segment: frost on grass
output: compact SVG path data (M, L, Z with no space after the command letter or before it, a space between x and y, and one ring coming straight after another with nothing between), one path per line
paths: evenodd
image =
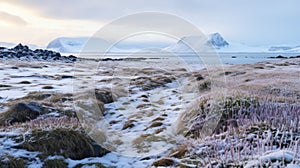
M276 63L259 63L260 68L256 68L258 65L241 65L226 67L230 70L225 70L228 84L226 97L213 98L209 94L198 99L191 108L186 109L190 115L182 116L187 118L184 126L191 129L186 135L188 139L185 143L188 150L176 165L180 167L180 163L189 164L200 167L268 167L272 166L279 167L292 167L300 164L299 139L300 141L299 125L300 107L299 72L300 64L299 60L290 60L284 63L288 66L284 69ZM203 138L204 123L209 120L210 113L216 110L222 114L219 121L212 134ZM199 89L207 88L205 80L200 82ZM270 73L269 68L270 66L272 70ZM273 78L276 73L276 79Z
M226 86L227 96L212 95L211 89L215 81L210 81L209 74L204 70L187 73L186 69L174 69L167 72L151 68L138 69L133 68L136 62L124 62L129 68L119 68L120 74L112 77L116 64L112 62L100 62L101 66L95 76L96 88L89 88L90 83L87 77L69 75L72 70L69 65L61 63L52 64L16 62L1 63L1 88L0 121L5 123L0 128L0 164L9 167L119 167L168 167L288 167L299 167L300 161L299 151L300 137L299 128L300 104L299 79L300 59L287 59L282 61L258 63L251 65L243 65L225 66L225 70L214 69L220 77L225 75L227 80ZM87 134L89 130L84 129L86 124L92 123L99 118L104 118L111 128L112 141L120 149L131 149L142 153L151 150L151 144L155 143L166 146L160 142L168 142L166 135L171 128L177 131L188 130L179 141L170 141L167 145L173 144L161 153L143 157L130 157L107 151L97 144ZM82 123L78 121L79 116L72 110L74 100L79 102L78 106L87 109L93 104L99 108L100 113L95 113L91 110L86 112L84 116L88 118L87 123ZM217 111L221 114L220 119L210 135L203 134L203 129L206 121L210 121L210 111ZM72 92L71 79L80 78L82 92L94 94L93 98L87 98L80 94L73 96ZM35 115L23 115L13 108L20 102L29 106ZM133 71L135 75L129 80L130 86L124 90L123 84L127 79L122 78L122 74ZM135 137L128 143L119 138L120 135L127 137ZM194 92L201 93L197 98L191 96ZM96 133L97 138L103 140L102 134ZM118 130L123 134L115 134L113 130ZM85 72L84 68L79 67L80 72ZM178 116L182 117L183 122L179 122Z

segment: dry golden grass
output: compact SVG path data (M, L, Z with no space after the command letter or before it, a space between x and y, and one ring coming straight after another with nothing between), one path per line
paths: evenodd
M43 165L44 168L67 168L68 166L68 164L62 159L49 159L51 160L46 160Z
M4 160L0 160L0 167L3 168L1 167L6 168L24 168L26 167L26 163L24 159L20 158L16 158L12 156L8 156L10 155L6 156Z
M179 159L184 158L186 153L187 153L189 149L188 148L188 144L183 144L178 146L177 146L170 151L169 154L170 157L179 158Z
M151 166L160 167L170 167L174 165L175 163L175 161L173 159L169 158L162 158L158 160L157 160L151 164L153 165Z
M122 130L123 130L134 127L136 125L133 123L137 121L134 120L129 120L125 122L122 128Z
M222 113L221 118L212 133L204 140L192 140L196 144L207 144L206 148L210 149L210 138L217 136L221 141L230 136L239 138L236 143L240 145L249 143L253 143L253 150L249 149L249 152L259 153L258 150L264 150L264 143L262 148L257 147L257 144L268 140L263 135L268 131L272 131L272 136L276 137L276 132L280 131L286 131L297 135L299 131L299 120L297 120L299 114L300 85L299 81L300 73L300 59L286 59L267 63L267 62L248 65L235 65L225 66L224 70L220 69L215 69L215 73L221 78L225 75L226 81L224 89L226 89L226 94L218 96L215 92L211 92L210 89L206 92L190 106L186 110L177 122L177 129L178 133L191 128L191 123L196 123L194 119L198 118L198 130L202 129L201 125L208 113L210 108L217 106ZM221 151L212 148L212 150L207 152L203 155L195 156L198 160L203 160L203 163L194 163L202 168L209 164L214 166L224 161L226 166L234 165L241 166L246 164L243 159L236 158L236 154L240 148L235 149L231 158L226 158L225 154L216 154ZM185 147L188 143L184 143L184 146L180 146L171 150L169 157L182 158L181 160L183 163L185 159L192 160L190 155L192 150ZM293 144L299 141L289 142L288 146L277 139L276 145L281 149L288 148L294 151ZM192 139L201 137L200 133L188 132L188 136ZM248 135L255 134L256 141L254 142L244 139ZM202 81L201 79L198 84L203 85ZM227 159L220 162L220 158L223 159ZM247 154L243 158L249 157ZM241 144L237 142L243 141ZM215 144L220 145L220 143Z
M175 74L172 74L152 68L145 68L141 70L138 68L120 68L123 73L136 72L135 77L131 84L142 88L147 91L164 85L175 80L173 77L184 78L189 78L183 87L183 91L190 93L200 91L201 97L193 102L179 118L176 127L177 133L186 133L195 119L203 114L198 112L212 107L212 103L218 103L223 109L231 109L221 116L225 121L220 121L221 125L215 125L220 131L221 127L231 125L225 120L233 118L237 112L236 107L243 107L247 109L248 98L253 97L259 100L269 100L273 102L288 103L299 103L300 95L300 85L299 81L300 63L300 59L288 59L275 62L267 62L248 65L237 65L229 66L225 65L224 69L218 68L214 69L214 74L217 74L215 81L211 81L206 70L192 73L187 73L185 68L169 71ZM60 154L66 157L74 157L76 150L78 153L78 148L83 149L92 150L90 141L72 131L61 131L60 128L51 132L33 132L32 136L37 142L34 144L27 142L23 145L28 149L41 151L44 155L56 154ZM55 107L62 105L66 102L73 100L72 95L36 92L28 95L27 99L23 98L22 101L34 100ZM127 91L123 89L122 85L124 81L116 77L114 80L107 79L100 82L112 82L117 86L113 90L107 89L101 90L107 93L108 99L106 96L107 103L127 95ZM150 134L144 134L133 141L133 146L141 152L147 152L150 142L165 141L161 136ZM189 149L187 144L182 144L171 150L167 156L182 159L189 156ZM149 127L157 127L155 134L161 135L165 129L160 127L163 123L164 118L169 115L160 111L162 117L154 119ZM176 166L175 159L167 158L163 158L154 162L152 166ZM212 95L211 89L216 80L220 86L225 86L222 88L227 90L226 95ZM132 118L138 119L143 116L136 115L132 115L124 125L123 129L128 129L134 126L135 121ZM253 128L256 126L264 130L270 129L271 127L264 128L263 124L255 123L249 127L251 133L257 131ZM151 116L159 112L149 111L145 108L150 104L141 104L137 107L147 111L145 114ZM98 100L92 100L93 103L100 107L101 111L104 112L104 104ZM71 140L70 144L65 144L59 140L47 139L47 137L55 137L55 139L61 139L65 141ZM59 153L58 149L64 149L64 146L68 146L65 154ZM190 132L192 138L196 138L200 136L195 132ZM112 71L105 71L100 75L112 75ZM164 101L161 99L157 102L150 102L164 105ZM225 75L226 83L220 82ZM24 64L23 66L29 66L34 67L35 65ZM91 99L87 99L83 96L81 99L86 101ZM65 139L62 135L66 135L70 139ZM41 140L49 142L45 145ZM90 91L95 94L95 89ZM194 81L197 85L191 85ZM146 100L148 96L142 96ZM112 121L112 125L118 121ZM239 134L238 128L235 133ZM235 135L232 132L228 135ZM251 102L253 106L256 103ZM101 135L96 132L95 135ZM106 138L101 136L102 140ZM178 94L176 91L172 93ZM220 132L228 130L225 129ZM184 96L180 96L184 99ZM115 143L121 143L121 141Z
M108 151L102 148L98 148L99 151L94 150L97 149L93 145L93 140L82 132L72 130L68 129L59 128L52 130L42 130L34 129L24 143L21 144L17 147L31 151L37 151L41 152L40 158L43 158L52 155L61 155L67 158L78 159L82 159L88 157L97 156L101 156L107 153Z
M165 120L165 118L159 117L156 118L151 121L153 122L157 121L161 121Z
M148 128L158 127L163 125L163 123L162 122L154 121L156 122L152 122L149 126Z

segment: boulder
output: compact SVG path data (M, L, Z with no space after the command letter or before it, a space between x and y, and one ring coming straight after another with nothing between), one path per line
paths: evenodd
M95 95L97 100L103 102L104 104L111 103L114 101L113 98L113 96L110 90L108 89L95 89Z
M24 122L29 121L33 119L35 119L39 116L46 113L47 111L47 109L43 107L43 106L39 104L34 102L29 102L31 103L18 103L16 104L6 112L1 115L3 116L0 116L0 125L10 125L17 122Z

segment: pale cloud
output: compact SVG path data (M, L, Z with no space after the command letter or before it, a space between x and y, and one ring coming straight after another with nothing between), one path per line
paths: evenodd
M173 14L189 21L197 26L206 33L219 32L227 39L253 44L274 44L288 43L295 44L300 43L300 21L299 23L300 11L298 8L300 5L300 1L296 0L288 0L284 1L280 0L250 0L246 1L236 0L228 0L224 1L218 0L192 0L188 1L178 0L121 0L91 0L87 1L81 0L54 0L48 1L26 0L0 0L0 2L8 3L12 6L21 8L32 14L28 15L14 14L19 10L8 11L4 11L16 16L22 17L25 21L29 23L28 27L33 27L32 32L38 27L42 33L48 34L48 41L55 37L53 35L64 36L80 36L91 35L99 29L105 24L125 15L146 11L155 11ZM181 27L165 27L171 29L178 29ZM27 33L31 33L29 28Z
M48 42L58 37L63 36L90 36L94 32L100 27L104 25L104 23L99 21L97 22L88 20L68 19L61 19L59 20L51 17L47 17L39 15L35 10L24 6L8 3L7 1L3 2L0 0L0 11L3 11L5 13L12 13L12 15L17 17L10 17L5 20L1 18L0 23L0 33L1 41L16 43L20 43L19 42L28 44L29 43L35 44L41 46L46 46ZM22 16L22 22L15 18L21 18L16 16ZM23 24L26 23L26 25Z
M0 18L1 18L0 22L5 22L11 24L18 25L18 26L22 25L26 25L28 23L25 20L18 16L10 14L6 12L0 11Z

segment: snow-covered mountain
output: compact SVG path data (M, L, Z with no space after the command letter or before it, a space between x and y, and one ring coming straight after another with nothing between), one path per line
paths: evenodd
M300 53L300 46L296 47L295 47L287 51L290 51L288 52Z
M55 39L48 44L47 47L39 47L35 45L31 44L26 44L29 48L33 50L38 49L46 49L55 51L63 53L80 53L83 49L85 53L86 52L98 52L121 53L129 53L139 51L140 47L142 49L146 47L153 46L155 47L155 51L160 48L162 48L162 51L188 53L194 51L186 44L192 45L194 49L197 48L202 50L200 51L210 51L214 50L217 52L254 52L289 53L300 53L300 45L273 45L275 46L269 45L261 45L253 46L242 43L224 39L220 33L214 33L209 35L203 36L189 36L183 37L176 43L171 43L160 45L156 45L157 42L142 45L138 42L132 43L122 43L115 45L114 44L113 48L111 43L101 38L79 37L60 37ZM18 44L4 42L0 42L0 47L11 48ZM90 45L86 45L88 41ZM105 50L109 49L109 51Z
M84 52L97 52L104 51L111 46L111 43L103 39L99 38L79 37L60 37L55 39L48 44L46 48L50 50L52 50L64 53L78 53L84 50ZM112 52L116 52L121 51L113 46L110 50ZM89 46L86 46L87 42L89 42Z
M11 48L15 46L17 45L13 43L4 42L0 42L0 47Z
M96 48L101 47L105 49L111 46L111 44L107 41L103 39L99 38L95 38L91 39L92 38L86 37L59 37L50 42L46 48L50 50L52 50L64 53L78 53L82 51L84 49L85 52L91 52L104 51L100 49L99 50ZM215 48L220 49L228 46L229 44L219 33L216 33L209 35L209 41L207 41L206 37L194 36L184 37L176 44L168 47L164 49L175 52L188 51L190 47L189 48L186 44L187 41L190 44L195 44L199 46L203 44L199 44L201 43L207 43L212 44ZM133 50L129 49L120 49L114 46L110 50L110 52L130 52ZM89 51L89 49L85 48L88 41L90 42L92 40L98 46L87 46L90 47L92 51ZM132 46L133 49L137 46ZM97 49L97 51L93 50Z
M273 52L300 52L300 46L271 46L268 50L268 51Z
M216 49L220 49L225 48L229 46L229 43L218 33L214 33L209 35L208 34L208 38L205 36L189 36L183 37L175 44L169 46L163 49L163 50L171 52L185 52L190 53L188 52L193 52L191 48L192 47L195 49L200 48L201 50L204 48L208 48L208 50L210 50L214 49L212 48L209 49L209 46L213 46ZM189 45L193 45L194 46L189 46Z
M164 50L171 52L185 52L190 53L188 52L193 52L192 49L186 44L193 44L194 46L201 45L203 45L199 47L213 46L216 52L266 52L268 47L262 46L250 46L242 43L230 41L230 42L224 39L220 33L215 33L211 34L206 36L208 37L194 36L189 36L181 38L177 43L169 46L163 49ZM205 44L204 42L205 39Z
M230 41L228 46L219 48L216 48L216 52L268 52L268 46L261 45L251 46L253 45L248 45L244 43L234 41Z
M279 46L261 45L253 46L249 45L239 42L231 41L226 39L219 33L215 33L204 36L189 36L183 37L176 43L170 45L162 49L162 51L187 53L194 52L189 45L192 45L194 49L199 49L202 51L210 51L214 50L217 52L279 52L277 53L283 52L300 53L300 46ZM84 52L107 52L106 49L110 48L109 52L114 53L125 53L138 51L138 47L139 43L128 44L126 43L124 48L124 44L112 46L112 44L105 40L101 38L79 37L59 37L52 41L48 44L47 49L56 51L64 53L80 53L84 48ZM89 45L85 46L88 41Z
M191 44L195 46L199 46L201 47L207 44L207 39L203 36L185 36L187 37L183 37L175 44L173 44L161 50L164 50L162 51L175 52L179 52L177 53L184 52L193 52L193 51L189 45L187 44Z

